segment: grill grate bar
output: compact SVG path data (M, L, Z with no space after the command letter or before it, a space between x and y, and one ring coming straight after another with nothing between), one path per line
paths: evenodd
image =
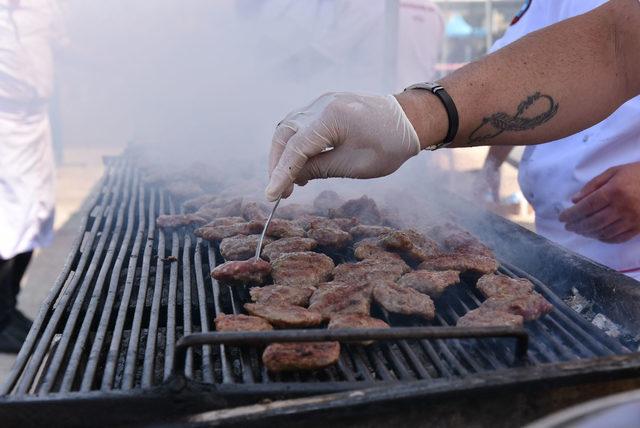
M51 359L45 372L44 378L38 388L38 394L45 394L54 389L62 363L66 360L67 349L74 335L74 331L87 294L89 293L98 265L102 265L95 285L95 289L101 289L110 264L112 253L107 253L103 262L100 261L110 233L103 233L99 240L84 278L73 303L62 334ZM119 202L119 194L115 194L114 203L109 209L105 222L105 229L110 230L116 212L115 207ZM73 368L78 367L80 360L80 354L73 352L68 364ZM63 379L65 389L69 390L75 376L71 375ZM89 319L85 316L82 327L90 323L85 322ZM125 177L125 184L129 178Z
M228 358L226 346L221 344L219 347L220 362L221 362L222 379L224 383L233 383L233 378ZM219 283L209 275L209 278L212 284L214 307L216 315L224 313L221 306L220 297L221 292ZM209 269L212 270L216 265L216 257L212 247L208 246L208 251Z
M124 181L122 177L118 177L115 185L108 190L107 197L104 197L101 205L97 212L89 233L84 235L80 249L81 253L80 259L73 275L69 277L67 283L62 291L62 295L56 303L53 303L55 309L48 322L36 349L26 367L25 372L18 386L18 393L25 394L29 391L45 355L49 351L49 347L55 334L58 326L66 309L67 303L71 298L80 282L84 268L90 256L92 255L90 249L96 236L108 205L114 202L114 190L122 186Z
M134 387L135 373L137 364L138 350L141 345L140 339L142 320L144 312L150 274L151 260L155 230L155 192L151 192L149 204L148 217L148 231L144 247L142 267L138 290L138 294L135 306L135 310L128 347L126 354L124 373L122 383L122 389L128 390Z
M150 314L147 338L145 349L142 379L141 383L143 387L149 387L153 384L154 372L157 354L156 350L158 338L158 331L161 306L163 283L164 272L165 244L166 240L164 231L161 229L157 229L157 254L155 278ZM163 192L159 192L158 198L159 200L159 213L165 213L165 200Z
M200 320L200 331L205 333L210 331L210 323L208 313L208 309L206 305L206 300L205 283L203 275L203 269L196 268L195 273L197 289ZM213 384L214 380L213 370L211 362L212 356L212 348L209 344L202 347L202 363L203 381ZM196 242L194 258L195 267L203 266L202 255L202 249L203 245L202 241L199 237Z
M108 324L112 314L111 312L116 298L120 277L120 273L126 256L133 231L134 224L133 219L135 216L135 202L137 198L137 186L133 186L133 190L131 193L128 207L127 224L125 235L112 270L107 297L102 307L102 313L92 347L87 361L87 365L81 386L81 391L89 391L92 387L94 378L101 355L103 343L107 334Z
M411 364L412 370L417 373L418 377L421 379L431 379L432 377L424 367L424 363L421 362L419 358L411 347L406 340L398 340L398 345Z
M472 368L477 372L481 372L483 369L471 355L462 347L457 339L450 339L448 342L452 344L455 349L456 353L460 355L466 364ZM447 322L441 315L436 313L436 320L438 320L441 325L446 326L451 326Z
M128 309L133 289L136 271L141 246L145 235L144 232L146 226L144 202L144 189L142 185L138 185L139 177L136 177L136 184L133 185L138 189L138 216L129 219L133 223L138 219L138 225L134 242L130 255L127 268L127 274L119 306L110 346L107 353L104 372L101 387L105 391L113 388L116 375L117 365L119 361L119 357Z
M170 267L168 292L167 301L167 319L165 345L164 372L164 379L167 379L171 373L171 367L173 366L174 352L176 340L176 313L177 299L178 277L178 263L172 262ZM171 238L172 245L171 256L172 260L179 260L180 244L179 234L175 230L171 233L172 239ZM171 215L176 213L173 202L169 199L169 211Z
M250 358L247 354L246 348L240 347L238 350L240 354L240 361L243 383L253 383L255 382L252 369L250 362ZM241 312L238 306L237 301L241 300L237 297L237 290L228 285L228 289L231 301L232 309L233 314L240 314Z
M60 389L61 392L68 392L73 388L73 384L85 349L92 326L106 282L107 277L111 271L113 257L116 253L116 249L122 236L124 225L124 218L130 195L129 186L126 186L123 193L122 200L119 207L115 227L103 262L87 309L77 338L75 342L69 362L64 375ZM131 180L131 171L127 171L126 181Z
M191 334L192 330L191 301L191 273L190 269L191 263L190 257L191 249L191 239L189 235L185 235L183 247L183 267L182 265L183 273L182 287L183 303L183 321L184 335ZM193 349L189 349L187 355L185 372L188 377L193 377Z

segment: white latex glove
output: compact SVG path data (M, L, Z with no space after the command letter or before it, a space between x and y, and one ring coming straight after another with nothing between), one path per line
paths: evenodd
M302 109L290 112L277 127L272 140L269 165L270 181L265 191L267 199L274 201L279 196L288 197L293 189L293 183L304 185L310 179L334 177L369 178L385 176L397 170L405 161L419 153L420 149L419 139L414 128L394 96L383 96L348 93L326 93Z

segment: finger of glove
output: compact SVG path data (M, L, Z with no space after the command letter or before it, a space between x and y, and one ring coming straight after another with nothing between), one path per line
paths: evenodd
M290 138L296 133L296 127L289 122L283 120L276 128L272 140L269 157L269 176L271 176L272 172L282 155Z
M288 191L297 178L300 171L304 166L309 158L317 155L327 148L331 146L331 141L311 128L310 130L296 133L289 139L281 156L271 174L270 181L265 192L267 199L273 201L286 191Z
M310 180L333 177L352 177L351 170L351 160L345 154L341 147L325 153L321 153L309 159L297 175L296 183L303 185Z

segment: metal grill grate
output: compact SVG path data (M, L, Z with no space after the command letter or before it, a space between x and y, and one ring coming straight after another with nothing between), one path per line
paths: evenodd
M155 227L155 218L162 213L176 213L177 205L160 189L144 185L137 170L123 158L110 164L89 216L61 275L44 303L12 371L0 394L22 395L79 394L95 391L131 390L159 385L170 376L174 364L176 341L187 334L212 331L213 320L218 313L239 313L248 296L247 289L221 286L208 275L220 258L216 249L185 231L165 232ZM261 363L259 349L226 345L205 345L188 348L184 370L187 377L202 383L220 385L239 385L247 391L254 387L274 391L325 392L379 384L416 381L437 382L469 377L479 373L508 369L522 363L514 361L514 341L505 338L481 339L434 339L381 341L371 346L343 345L339 363L325 370L273 375ZM630 352L618 342L606 336L568 308L548 287L515 267L503 264L501 271L504 275L527 277L555 307L551 314L526 326L530 339L525 365L536 365L620 354ZM473 287L463 283L449 289L437 303L435 326L453 326L460 316L479 305L481 297ZM420 325L413 320L390 315L374 307L375 315L394 325Z

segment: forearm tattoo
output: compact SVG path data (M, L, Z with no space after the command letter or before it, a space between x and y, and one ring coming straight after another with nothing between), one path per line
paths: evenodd
M551 96L535 92L519 104L517 110L516 114L512 116L504 112L498 112L488 117L483 118L481 123L470 135L468 144L474 144L481 143L496 137L506 131L524 131L533 129L545 123L555 116L558 110L559 105ZM532 117L526 115L527 111L535 106L539 109L542 103L548 103L548 108L544 112Z

